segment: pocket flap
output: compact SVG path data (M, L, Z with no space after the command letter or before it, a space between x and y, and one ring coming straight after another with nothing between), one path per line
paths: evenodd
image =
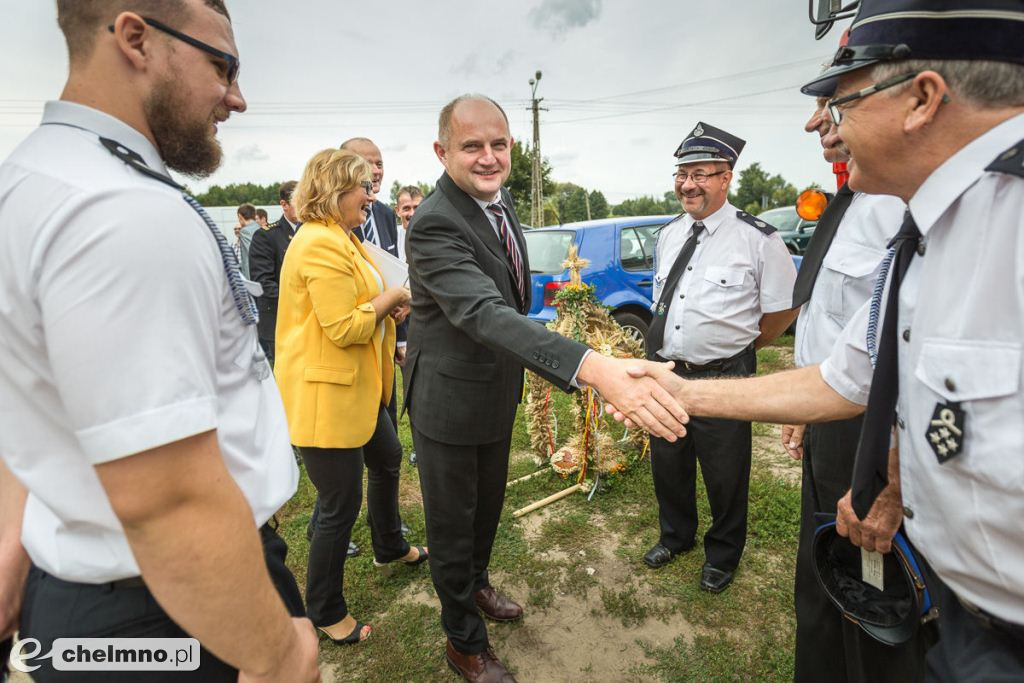
M718 266L710 266L705 269L704 278L707 281L722 286L730 287L742 285L744 281L745 273L744 269Z
M883 250L873 248L866 246L836 239L830 246L823 261L823 266L832 270L854 278L858 278L866 276L878 267L885 254Z
M475 363L445 356L439 359L437 369L438 373L452 378L472 381L487 382L491 380L495 365L491 363Z
M344 368L320 366L309 366L304 369L304 380L310 382L320 382L345 385L353 385L355 370L348 368Z
M1001 397L1017 392L1020 378L1022 349L1020 344L979 340L955 340L927 339L923 343L915 372L915 376L933 391L950 401L960 402Z

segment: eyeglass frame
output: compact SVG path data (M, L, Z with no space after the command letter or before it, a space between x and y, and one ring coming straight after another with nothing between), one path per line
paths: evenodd
M238 57L214 47L189 35L172 28L155 19L145 17L141 17L146 24L175 38L220 59L226 63L225 78L229 86L236 82L240 71L240 61ZM108 31L113 34L115 30L114 25L108 25Z
M894 76L872 85L853 93L842 97L829 100L826 104L831 118L835 125L840 125L842 118L842 111L839 107L849 104L849 103L903 83L912 79L919 75L922 72L910 72Z
M726 173L728 170L722 170L711 173L695 172L691 174L686 174L688 173L678 171L673 174L673 178L678 182L682 184L688 180L693 180L694 184L701 185L707 182L709 178ZM696 177L697 173L699 173L703 176L699 181ZM682 175L686 176L681 180L678 177Z
M372 181L360 181L358 186L362 188L367 195L374 195L373 189L373 185Z

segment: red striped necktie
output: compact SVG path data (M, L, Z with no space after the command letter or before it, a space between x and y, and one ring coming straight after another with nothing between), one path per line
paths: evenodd
M523 261L515 239L508 227L504 206L499 202L488 204L487 208L495 215L498 234L511 264L520 303L525 301L525 289Z

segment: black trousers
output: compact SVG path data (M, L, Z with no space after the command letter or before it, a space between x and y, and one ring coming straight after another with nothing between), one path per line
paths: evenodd
M309 617L317 627L333 625L349 615L343 593L344 567L352 528L362 504L362 473L364 462L368 473L367 496L372 543L375 557L379 562L391 562L409 553L409 545L401 535L398 511L398 483L402 451L393 424L383 406L378 412L375 432L363 447L330 449L298 447L308 474L318 493L319 513L313 532L308 561L306 596Z
M442 607L441 617L443 628L458 651L468 654L477 654L485 650L488 644L486 627L475 605L473 593L490 585L487 570L506 490L510 436L494 443L469 446L457 446L434 441L414 428L413 437L418 463L430 556L431 575Z
M897 647L883 645L868 635L856 625L843 617L821 588L814 571L812 550L816 512L835 514L838 501L849 491L862 420L862 416L851 419L807 426L804 437L803 477L801 491L801 521L795 580L795 604L797 624L794 680L800 683L813 683L819 681L873 683L877 682L910 683L923 680L925 651L930 643L930 630L920 630L912 640Z
M99 584L74 583L59 579L33 566L26 582L19 632L20 639L33 638L40 640L42 654L49 652L56 638L191 638L165 613L144 584L126 585L122 582ZM26 664L42 666L30 674L39 683L54 681L101 683L108 681L192 681L231 682L237 681L238 671L203 648L200 654L200 668L194 671L56 671L50 659L31 659ZM285 565L287 545L268 524L260 529L265 558L272 581L292 616L305 616L300 593L294 577Z
M939 606L938 629L941 636L927 654L925 680L931 683L1007 683L1024 681L1024 638L1019 634L1024 625L1019 625L1017 634L1010 634L982 622L962 605L954 592L931 571L930 567L926 567L926 581L932 596Z
M659 509L660 543L673 552L681 552L694 546L698 522L696 498L696 467L699 460L712 514L712 523L704 537L706 559L709 564L724 571L733 571L738 565L745 545L749 480L751 460L751 423L742 421L696 417L688 423L686 436L673 443L651 436L652 473ZM674 371L683 378L692 379L720 376L749 376L756 372L756 356L753 347L712 370L688 371L679 362Z

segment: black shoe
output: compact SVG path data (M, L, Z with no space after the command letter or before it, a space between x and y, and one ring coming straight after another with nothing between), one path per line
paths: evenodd
M361 551L358 545L354 542L350 541L348 548L347 555L349 557L354 557L359 555Z
M643 562L652 568L659 568L668 564L673 560L676 554L664 546L660 543L656 543L643 557Z
M400 528L402 536L404 537L410 534L410 528L404 521L400 519Z
M410 465L415 466L417 465L417 457L415 451L411 451L413 452L410 452L408 460Z
M702 569L700 588L703 590L714 593L719 593L726 589L731 583L734 577L734 572L718 569L705 562Z

